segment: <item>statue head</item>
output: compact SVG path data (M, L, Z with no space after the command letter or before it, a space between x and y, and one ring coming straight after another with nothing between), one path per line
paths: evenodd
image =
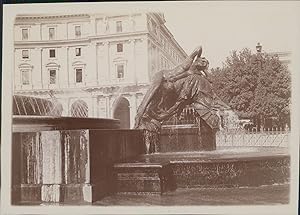
M209 64L208 60L204 57L198 57L198 59L197 57L191 66L192 69L196 69L198 71L207 71L209 66Z

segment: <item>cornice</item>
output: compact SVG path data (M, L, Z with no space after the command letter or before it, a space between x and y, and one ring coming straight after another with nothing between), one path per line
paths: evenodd
M148 34L149 36L150 41L154 43L157 47L158 48L159 48L162 53L165 53L163 54L169 58L167 59L171 61L175 64L173 65L177 65L178 64L171 54L163 48L159 41L157 40L156 36L149 32ZM182 53L182 50L176 46L177 50L180 50L178 51L182 54L186 54L184 53L186 52Z
M148 15L154 19L161 25L163 25L166 21L164 18L163 13L153 12L149 13L147 13ZM161 14L163 15L160 15Z
M184 57L185 58L189 56L187 54L184 50L178 43L175 39L173 35L172 34L165 25L161 25L161 29L168 35L165 36L169 37L169 40L172 41L173 44L180 49Z
M27 22L36 22L51 21L56 20L54 21L63 20L68 20L73 21L73 19L103 19L104 17L113 18L124 17L131 16L135 16L141 14L141 13L114 13L102 14L98 13L94 14L87 14L83 13L85 14L32 14L20 15L16 16L15 20L15 24L17 25L19 24L23 24Z
M61 19L78 18L90 18L90 15L88 14L56 14L47 15L43 14L39 15L33 15L27 14L29 15L20 15L16 16L15 20L16 22L20 21L23 22L21 21L42 20Z
M66 44L70 45L87 44L92 42L96 42L97 44L97 40L102 40L98 42L106 42L108 39L111 40L107 42L117 42L121 39L124 40L137 39L141 39L139 38L133 38L131 37L143 36L147 34L147 32L145 31L140 31L138 32L133 32L118 34L98 35L86 37L87 38L74 39L54 40L49 40L29 41L16 41L14 42L15 48L21 48L31 46L35 47L38 46L45 46L43 47L52 46L66 45Z

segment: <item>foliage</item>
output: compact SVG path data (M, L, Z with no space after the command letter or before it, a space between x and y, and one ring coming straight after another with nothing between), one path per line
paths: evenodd
M240 117L251 118L259 127L261 123L265 126L266 119L271 117L279 119L282 123L286 123L289 118L289 107L291 94L290 83L290 75L286 65L283 65L277 57L266 53L262 53L252 54L249 49L244 49L238 53L235 51L227 58L222 68L218 68L212 69L211 76L213 87L217 95L235 111Z

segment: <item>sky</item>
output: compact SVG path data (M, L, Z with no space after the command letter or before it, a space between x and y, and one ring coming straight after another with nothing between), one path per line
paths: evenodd
M240 51L244 48L250 48L254 53L256 44L259 42L263 45L263 51L269 52L288 51L292 51L294 45L300 45L295 43L295 28L300 28L300 21L296 15L298 11L291 4L284 2L195 2L184 5L180 5L180 11L176 5L163 8L166 21L166 25L178 42L189 55L196 46L202 45L203 49L203 55L210 61L210 68L221 67L227 56L229 56L232 50L236 50Z

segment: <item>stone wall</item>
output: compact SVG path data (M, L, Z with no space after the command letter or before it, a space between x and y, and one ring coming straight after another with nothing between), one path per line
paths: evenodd
M144 153L144 147L142 131L136 130L106 129L101 129L101 119L88 119L91 128L87 129L85 123L79 124L80 119L74 119L78 124L69 124L69 126L61 127L57 123L57 119L53 121L49 120L48 126L41 126L45 119L38 120L35 118L34 124L31 120L31 126L24 126L24 119L20 121L14 120L18 125L14 124L12 143L12 204L51 202L73 202L80 203L96 201L100 198L112 192L113 192L112 179L112 169L113 163ZM104 120L107 128L115 126L115 120ZM87 119L82 119L84 123Z

